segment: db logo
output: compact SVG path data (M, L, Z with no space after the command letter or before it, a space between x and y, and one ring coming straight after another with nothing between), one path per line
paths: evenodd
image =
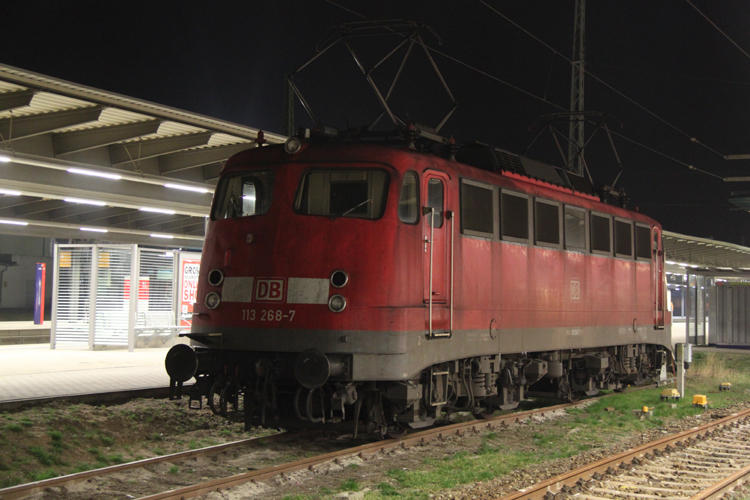
M570 296L571 300L576 301L580 300L580 281L576 279L574 279L570 281Z
M262 278L256 280L254 298L258 302L284 302L284 288L285 280L277 278Z

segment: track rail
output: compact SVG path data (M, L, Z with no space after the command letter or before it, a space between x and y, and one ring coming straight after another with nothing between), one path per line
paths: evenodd
M508 426L508 423L520 422L537 415L543 415L548 412L573 407L585 402L563 404L544 408L494 417L486 420L448 425L414 433L400 439L392 439L380 441L279 465L185 487L144 497L140 500L182 500L199 496L214 491L233 487L250 482L255 482L305 469L314 470L316 466L348 456L357 455L365 461L368 455L399 447L406 448L410 446L419 445L435 439L440 440L452 435L462 435L467 432L479 432Z
M498 498L498 500L550 500L558 493L574 493L582 500L599 500L616 498L675 499L705 500L719 498L728 491L750 478L750 445L734 444L721 437L716 437L719 431L727 431L731 434L733 427L742 431L745 444L750 433L750 408L702 426L657 440L544 481L520 491ZM690 495L680 494L681 491L694 493Z
M83 472L11 487L0 490L0 500L14 500L24 498L49 488L65 486L88 479L164 462L177 462L205 456L212 456L227 451L243 447L254 443L261 439L272 442L296 438L286 433L281 433L253 438L182 452L112 466Z
M521 412L507 414L488 419L437 427L407 435L403 438L384 440L296 461L202 483L144 497L141 500L172 499L180 500L195 497L213 491L270 478L274 476L304 469L314 470L315 466L347 456L357 455L366 460L366 455L381 452L398 447L406 447L422 444L435 439L441 440L451 435L462 435L467 432L479 433L486 430L507 427L509 423L518 423L534 416L542 416L548 412L590 403L591 399L578 402L562 404ZM137 461L50 479L20 485L0 490L0 500L14 500L24 498L47 488L65 486L79 481L158 463L163 462L176 462L201 456L209 456L248 445L259 439L274 440L282 440L290 436L286 433L260 437ZM654 384L630 390L640 390L654 387Z

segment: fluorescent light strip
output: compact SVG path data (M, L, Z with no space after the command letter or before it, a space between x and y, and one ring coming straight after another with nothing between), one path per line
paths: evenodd
M165 187L175 189L200 193L209 193L209 189L181 185L168 183L163 185Z
M172 210L155 208L149 207L142 207L139 209L140 211L167 214L171 215L176 213L176 212Z
M0 156L0 163L6 163L11 161L11 158L4 156Z
M159 234L151 234L150 236L155 238L172 239L175 237L173 235Z
M83 169L71 168L67 170L68 172L104 178L115 180L121 180L122 176L114 174L104 173Z
M86 204L90 205L101 206L105 206L108 204L107 203L99 201L92 200L88 200L76 198L64 198L64 201L72 203Z
M107 233L108 231L109 230L98 228L93 228L81 227L80 230L82 231L86 231L103 233Z
M0 194L8 195L12 195L17 196L23 194L19 191L3 189L0 189Z
M25 226L29 224L26 222L17 221L7 220L0 220L0 223L3 224L7 224Z

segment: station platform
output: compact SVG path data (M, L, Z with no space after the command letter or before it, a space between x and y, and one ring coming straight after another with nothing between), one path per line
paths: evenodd
M8 345L31 344L50 343L50 336L51 324L48 320L41 325L35 325L33 321L0 321L0 346Z
M48 344L26 344L20 345L0 346L0 409L12 408L19 401L83 396L88 395L159 389L165 394L169 384L169 377L165 371L164 360L169 348L149 348L135 349L132 353L125 350L87 350L79 348L60 348L52 350Z

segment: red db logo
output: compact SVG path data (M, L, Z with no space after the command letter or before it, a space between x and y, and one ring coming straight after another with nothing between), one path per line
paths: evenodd
M255 301L260 302L284 302L284 279L262 278L264 279L257 279L255 287Z

